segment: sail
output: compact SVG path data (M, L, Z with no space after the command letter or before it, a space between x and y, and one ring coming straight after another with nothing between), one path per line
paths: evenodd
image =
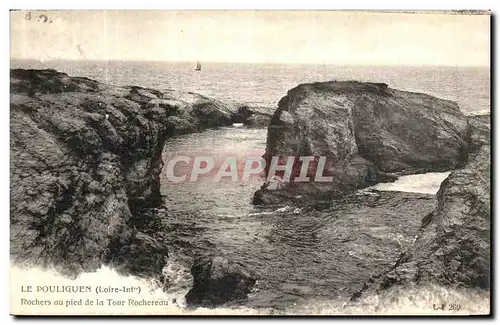
M199 61L198 61L196 66L196 70L201 70L201 65Z

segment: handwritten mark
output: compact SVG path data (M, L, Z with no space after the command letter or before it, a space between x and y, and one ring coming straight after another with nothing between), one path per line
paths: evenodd
M39 14L38 21L44 22L42 23L47 23L49 20L49 24L50 23L53 21L48 19L50 18L46 16L47 15L42 14L40 16Z
M47 23L51 24L53 22L51 18L44 14L40 14L37 18L37 21L43 23ZM32 18L32 14L31 12L27 12L24 18L27 20L31 20Z

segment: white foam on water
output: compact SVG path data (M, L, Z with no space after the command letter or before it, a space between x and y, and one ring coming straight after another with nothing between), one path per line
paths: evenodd
M212 309L206 308L186 309L183 302L184 296L189 289L182 285L184 270L178 269L176 265L166 266L166 272L173 281L172 285L165 291L156 283L150 279L121 275L109 267L102 267L94 272L81 273L76 279L70 279L59 274L53 270L43 270L36 267L26 268L10 265L10 313L16 315L99 315L220 315L259 314L259 311L248 308L222 308ZM36 292L37 286L88 286L92 287L92 292L78 293L66 292L62 293L50 293ZM95 289L99 286L104 287L140 287L142 292L120 293L96 293ZM162 305L136 306L128 304L129 299L161 302ZM52 305L21 305L21 299L43 301L50 300ZM82 299L82 305L65 306L66 301L70 299L77 300ZM121 305L108 306L108 299L125 302ZM21 292L21 287L26 288L31 285L34 292ZM95 301L93 306L84 305L86 300ZM97 300L104 301L104 305L94 305ZM63 306L53 304L57 300L63 301ZM181 289L176 292L175 285L180 285Z
M451 172L443 172L437 173L437 172L421 174L410 175L400 176L399 179L394 182L390 183L379 183L371 187L364 189L367 190L372 189L382 191L395 191L417 193L432 194L436 194L438 191L442 182L448 177Z
M490 313L490 297L488 292L470 289L449 289L437 286L426 285L428 286L413 288L407 288L395 287L380 295L374 295L363 298L356 302L342 303L338 301L311 301L301 306L297 306L292 310L286 312L287 315L377 315L484 315Z
M486 115L491 114L491 110L489 109L480 109L482 110L478 110L474 112L468 112L464 115L471 116L482 115Z
M248 216L270 215L274 215L276 213L282 213L290 211L292 208L292 207L287 205L287 206L282 207L277 209L273 211L263 211L259 212L249 213ZM293 211L294 214L297 214L301 212L303 210L299 208L295 208Z
M267 215L271 215L275 213L275 211L265 211L261 212L249 213L248 216L252 216Z
M291 209L291 207L289 206L284 206L286 207L278 208L275 212L281 213L279 212L285 212Z
M18 315L36 314L41 315L70 315L74 314L101 315L430 315L450 315L488 314L490 309L489 293L480 291L451 289L432 286L409 289L398 289L390 290L382 295L369 296L354 303L349 303L339 300L310 300L304 304L291 306L287 310L257 309L244 307L232 308L205 308L187 309L179 302L179 295L185 295L187 291L183 284L185 270L181 270L179 265L166 266L174 285L181 285L178 291L172 286L165 291L149 279L120 275L114 270L104 266L97 271L84 273L75 279L69 279L52 270L43 270L39 268L22 268L10 265L10 313ZM21 285L25 288L31 284L36 292L36 286L92 286L93 293L24 293L20 291ZM82 299L83 304L79 306L40 306L24 306L19 303L22 298L33 300L54 300ZM95 294L96 286L133 287L141 287L141 293L117 293ZM128 299L169 302L162 306L131 306L126 303ZM107 302L102 306L85 306L84 302L88 299L94 301L98 299ZM122 306L108 306L107 299L126 301ZM445 304L445 310L434 309ZM459 310L449 308L459 306Z

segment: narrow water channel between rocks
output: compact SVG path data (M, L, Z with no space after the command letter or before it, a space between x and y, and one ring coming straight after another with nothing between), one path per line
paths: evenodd
M392 184L381 184L375 188L388 191L361 191L320 211L298 206L282 206L267 208L254 207L251 202L253 194L263 184L263 179L256 177L246 182L223 181L216 183L206 180L191 182L172 183L163 174L161 192L169 209L168 225L169 231L171 271L175 273L172 290L178 290L179 294L187 292L191 284L189 277L189 266L193 258L201 256L220 256L241 264L255 273L258 280L256 287L247 301L235 303L246 307L284 309L294 306L305 305L314 300L344 301L368 279L393 265L398 256L413 244L422 218L433 210L436 204L435 193L448 173L433 173L429 175L407 176ZM243 160L247 156L260 156L265 150L266 129L249 129L242 127L226 127L201 133L185 135L168 140L165 144L163 157L166 162L179 155L188 156L202 155L214 157L217 162L231 155Z

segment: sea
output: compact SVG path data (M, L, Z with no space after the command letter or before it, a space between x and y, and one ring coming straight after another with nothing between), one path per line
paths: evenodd
M462 304L458 314L489 313L489 295L484 292L437 287L429 287L393 292L387 296L371 296L356 304L348 303L353 288L357 288L372 275L389 266L413 238L421 220L411 220L397 212L372 216L372 211L355 205L351 210L341 205L322 211L311 211L299 206L280 205L266 208L255 207L251 202L253 194L264 182L259 176L244 182L184 182L173 184L162 174L161 192L169 211L167 236L170 240L169 260L164 270L171 285L165 290L152 284L149 279L123 276L106 267L81 277L97 283L123 283L152 287L151 296L169 299L173 303L162 312L169 314L262 314L266 315L425 314L436 313L432 305L446 302ZM137 85L161 90L170 89L194 92L225 101L267 107L272 112L287 91L301 83L336 80L355 80L387 83L391 88L424 93L455 101L466 115L490 113L490 71L488 67L390 66L287 65L279 64L202 63L202 71L195 71L195 63L96 61L47 61L11 60L11 68L49 68L115 85ZM213 309L206 308L186 309L184 297L193 284L189 269L194 258L205 255L220 256L244 266L256 274L258 281L248 298ZM251 128L235 125L167 139L163 155L165 162L180 154L188 156L208 152L219 158L230 156L242 157L264 153L267 128ZM392 183L378 184L371 188L383 192L400 192L421 195L424 201L435 195L442 181L449 176L449 172L405 176ZM12 266L13 270L28 277L42 276L48 281L70 284L77 280L64 279L52 270L20 270Z
M428 66L360 66L316 65L203 63L201 71L195 71L195 62L172 63L166 62L95 61L55 61L11 60L11 68L49 68L65 72L72 76L85 76L103 82L118 85L136 85L158 89L173 89L193 92L227 101L233 101L268 107L276 107L279 99L286 95L287 91L301 83L337 80L350 80L383 82L394 88L408 91L421 92L456 101L464 112L472 114L488 113L490 108L490 67L450 67Z

